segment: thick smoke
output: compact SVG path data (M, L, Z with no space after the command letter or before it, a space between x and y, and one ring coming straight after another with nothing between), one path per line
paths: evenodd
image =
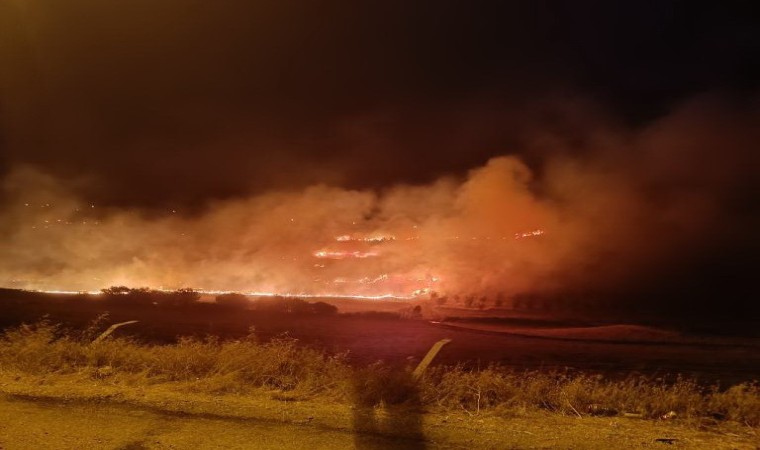
M689 290L685 278L726 276L726 259L737 258L742 271L743 257L756 251L757 215L752 206L757 193L755 144L760 141L757 109L750 107L739 112L710 97L689 103L647 127L631 131L590 119L579 126L580 139L572 151L534 124L522 146L469 171L465 177L444 177L425 185L397 185L381 190L352 190L320 184L296 191L283 190L211 203L200 214L110 209L77 197L72 180L60 181L30 166L16 167L1 184L6 205L0 223L0 284L37 289L91 290L116 285L296 293L383 294L407 295L424 288L443 294L483 295L514 298L520 294L574 292L646 293L649 285L673 291ZM515 154L534 155L537 148L541 159L529 165Z

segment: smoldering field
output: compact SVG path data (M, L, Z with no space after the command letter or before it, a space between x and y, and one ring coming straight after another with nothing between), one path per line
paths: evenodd
M757 248L757 215L751 204L757 193L755 144L759 141L758 113L754 103L738 107L709 96L686 103L669 115L642 128L627 129L579 107L564 108L577 129L560 137L525 119L521 148L510 149L461 176L444 176L428 184L389 186L383 189L357 190L322 184L213 201L192 211L169 207L160 211L92 204L83 193L97 188L98 179L61 179L29 165L16 167L2 180L3 200L0 251L0 281L4 286L31 289L95 290L114 285L304 294L383 295L405 296L422 291L450 295L474 295L509 304L522 295L593 297L630 310L653 308L659 311L698 311L742 317L752 309L749 261ZM298 177L299 163L293 163L290 176ZM389 152L401 166L405 159Z

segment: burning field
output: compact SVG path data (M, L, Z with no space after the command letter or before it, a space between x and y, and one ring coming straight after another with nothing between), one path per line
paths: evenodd
M210 202L199 210L154 212L97 205L87 201L68 183L31 167L19 167L2 181L4 199L0 268L0 283L8 287L54 291L95 291L114 285L168 289L190 286L207 292L234 291L265 295L346 296L372 299L429 296L485 297L487 306L508 306L525 296L604 298L645 307L660 303L688 304L687 296L719 295L722 289L732 298L748 270L741 255L730 265L715 260L723 249L754 244L751 216L730 204L751 177L749 142L757 141L757 128L717 120L694 103L640 132L631 133L595 126L584 157L563 156L560 148L536 172L517 156L496 157L462 177L444 177L425 185L397 185L378 190L356 190L320 185ZM727 145L735 151L730 159L714 149ZM695 300L696 309L710 308L708 299ZM684 167L682 148L690 148L689 165ZM731 298L722 298L734 308L745 307ZM741 123L754 121L742 116Z
M650 2L269 1L133 0L128 2L0 0L0 448L252 448L632 448L671 445L704 448L756 448L760 415L760 292L757 280L760 177L760 29L748 2Z
M0 288L0 406L13 411L10 399L58 401L71 393L80 401L117 397L131 408L219 415L221 421L245 417L296 423L271 414L294 401L299 411L328 410L329 423L314 422L350 433L358 449L368 436L384 436L382 446L397 446L399 439L417 449L434 439L499 448L517 442L484 439L484 416L497 428L516 416L553 428L569 414L603 427L601 420L651 419L646 425L631 425L634 434L647 430L653 442L714 442L718 433L731 434L729 446L753 443L759 421L757 308L749 261L757 246L755 212L744 203L754 182L752 142L759 141L756 110L737 112L708 99L690 103L642 129L625 130L598 119L585 123L581 149L572 152L558 143L535 162L527 150L493 157L462 175L445 175L420 183L393 183L380 188L350 188L336 182L250 192L173 209L101 204L90 199L98 180L57 176L31 165L15 165L1 181L0 272ZM451 342L429 369L413 369L434 342ZM466 429L440 433L428 421L446 422L454 416ZM245 408L222 413L212 405L221 399ZM95 339L111 323L127 323L126 329ZM683 438L657 437L662 423ZM539 130L532 132L533 145L546 145ZM634 447L635 435L627 434L627 445ZM577 442L579 436L563 436L564 442Z

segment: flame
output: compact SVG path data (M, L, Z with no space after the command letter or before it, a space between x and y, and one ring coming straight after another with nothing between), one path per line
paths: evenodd
M337 259L352 258L358 258L360 259L373 257L378 256L378 253L374 251L369 251L365 252L361 251L344 251L324 250L320 250L313 253L313 256L317 258Z
M310 290L251 290L235 291L220 289L196 289L201 295L218 295L227 293L238 292L251 297L297 297L318 299L339 298L370 300L395 299L412 299L429 294L442 287L441 275L431 268L420 271L419 268L407 273L384 273L354 277L340 276L341 268L346 268L347 273L356 273L357 266L341 266L349 261L381 257L381 253L376 248L379 244L397 241L396 236L379 234L364 236L353 236L346 234L334 237L335 241L348 245L352 243L359 243L370 248L365 250L347 249L343 250L323 249L313 252L312 257L324 260L345 260L345 263L316 263L312 265L314 270L325 271L319 273L332 273L331 277L316 277L311 280L315 283ZM29 290L53 294L70 295L82 294L99 295L100 290L33 289ZM513 234L515 239L534 238L546 234L542 228ZM470 236L461 238L465 240L493 239L489 237ZM162 285L152 290L164 292L172 292ZM399 248L404 251L406 244L398 243ZM460 236L453 236L447 239L459 240ZM139 287L146 283L133 283ZM116 281L114 285L125 284ZM414 235L413 240L421 238Z
M246 296L253 297L282 297L320 299L344 299L367 300L410 300L418 297L422 294L422 290L416 290L410 295L399 295L387 293L386 294L368 295L333 293L328 293L318 294L302 292L282 292L252 291L240 292L224 290L215 290L195 289L194 291L202 295L218 295L234 293L240 293ZM49 294L70 295L79 295L83 294L94 295L102 295L102 291L86 291L29 289L29 291ZM173 292L173 290L158 288L152 290L163 292Z
M530 237L540 236L546 233L545 232L545 231L541 229L538 229L530 231L521 233L517 233L514 235L515 239L520 239Z
M350 235L342 235L334 237L337 242L356 242L379 243L393 241L397 239L395 235L375 235L364 237L354 237Z

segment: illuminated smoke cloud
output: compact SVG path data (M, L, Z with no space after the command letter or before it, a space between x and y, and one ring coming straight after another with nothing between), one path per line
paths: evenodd
M201 215L169 211L158 215L137 210L102 208L72 194L71 180L59 181L29 166L16 167L1 185L7 202L2 212L0 254L1 285L35 289L91 290L116 285L308 294L408 295L433 291L443 294L506 295L574 289L610 289L631 284L710 247L739 245L754 222L732 202L754 183L751 173L752 142L760 142L755 112L737 113L695 102L640 131L625 131L585 123L589 145L582 156L570 157L560 148L551 151L536 173L518 156L497 157L470 171L465 178L445 177L426 185L395 185L380 192L316 185L297 191L280 191L211 203Z

